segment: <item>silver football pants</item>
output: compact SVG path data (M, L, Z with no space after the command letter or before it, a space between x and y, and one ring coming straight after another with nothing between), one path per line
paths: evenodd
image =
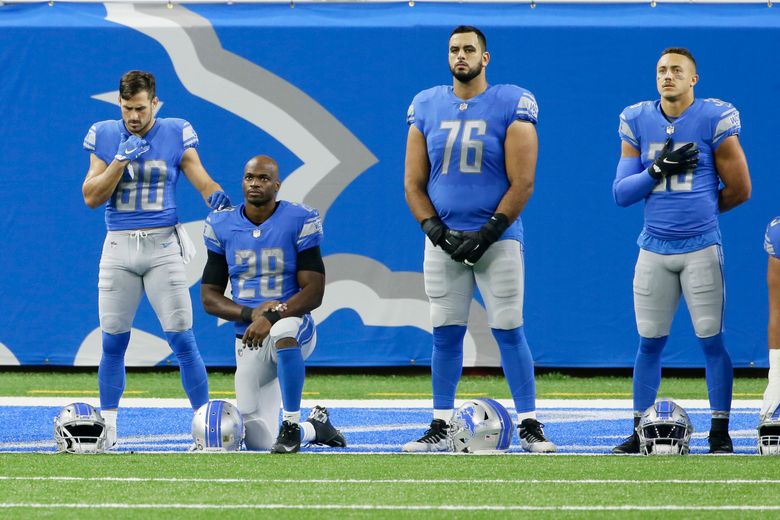
M523 253L520 243L515 240L501 240L491 245L472 269L451 259L447 253L426 239L424 262L424 276L425 290L430 302L430 311L432 327L439 327L449 325L466 325L475 283L479 289L486 307L488 323L491 328L508 330L523 326L524 270Z
M696 335L702 339L719 334L723 329L723 316L725 301L722 252L720 245L713 245L704 249L688 253L667 255L662 255L641 249L636 265L633 283L634 303L637 328L640 336L650 338L668 336L673 318L679 304L680 294L684 295Z
M101 330L111 334L127 333L131 328L141 297L145 292L165 332L180 332L192 328L192 306L179 242L173 226L146 230L109 231L104 242L99 271L99 311Z
M283 319L274 324L269 335L260 348L252 349L245 347L240 338L235 341L236 362L235 385L237 404L245 424L245 443L248 450L269 450L273 444L278 433L281 401L281 392L277 375L276 350L273 346L280 339L296 337L304 324L303 318L292 317ZM304 360L310 356L316 345L316 331L309 341L300 345Z

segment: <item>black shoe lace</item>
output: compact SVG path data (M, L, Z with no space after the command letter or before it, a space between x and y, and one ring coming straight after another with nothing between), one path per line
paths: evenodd
M434 422L431 426L419 440L418 442L427 443L437 443L446 438L446 433L447 427L440 424L442 423Z
M531 443L536 442L545 442L546 438L544 435L543 430L544 424L537 421L533 421L524 426L520 426L525 434L521 436Z

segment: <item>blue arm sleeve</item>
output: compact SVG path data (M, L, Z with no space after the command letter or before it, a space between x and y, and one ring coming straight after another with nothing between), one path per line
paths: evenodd
M639 157L625 157L620 159L617 169L616 176L613 186L613 195L616 203L622 207L627 207L643 199L653 190L657 183L643 167Z

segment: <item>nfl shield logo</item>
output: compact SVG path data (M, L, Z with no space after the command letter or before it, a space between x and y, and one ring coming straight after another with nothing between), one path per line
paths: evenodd
M258 238L261 236L261 232L262 233L260 229L256 229L252 231L252 235L254 238Z
M468 104L466 103L461 103L458 108L459 108L460 111L464 111L465 110L468 108Z

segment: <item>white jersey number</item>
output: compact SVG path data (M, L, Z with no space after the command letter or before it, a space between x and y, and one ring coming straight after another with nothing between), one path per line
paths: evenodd
M144 161L143 167L137 162L132 162L131 167L133 172L140 172L140 177L129 181L120 181L115 191L115 206L117 210L123 212L138 211L137 204L138 193L140 190L140 211L159 211L163 210L165 184L167 176L167 166L165 161L155 160Z
M678 192L689 192L693 190L694 169L690 169L684 173L668 176L651 191L656 192L663 192L667 191ZM647 157L649 161L654 161L656 157L664 147L664 143L656 142L651 142L648 147ZM688 143L681 142L673 144L675 150Z
M484 143L480 140L474 138L475 134L483 137L486 133L486 121L482 120L471 120L463 121L458 120L454 121L441 121L440 129L448 131L442 163L442 174L447 174L449 169L453 150L459 134L461 135L460 142L460 155L459 168L462 173L481 173L482 167L483 151ZM469 152L473 149L473 161L469 162Z
M239 275L238 292L238 298L245 299L254 299L258 297L269 299L281 297L283 293L282 288L284 264L284 251L280 248L263 248L260 252L260 272L258 288L248 287L246 282L257 277L257 253L253 250L238 250L235 254L235 264L240 265L246 265L247 269Z

